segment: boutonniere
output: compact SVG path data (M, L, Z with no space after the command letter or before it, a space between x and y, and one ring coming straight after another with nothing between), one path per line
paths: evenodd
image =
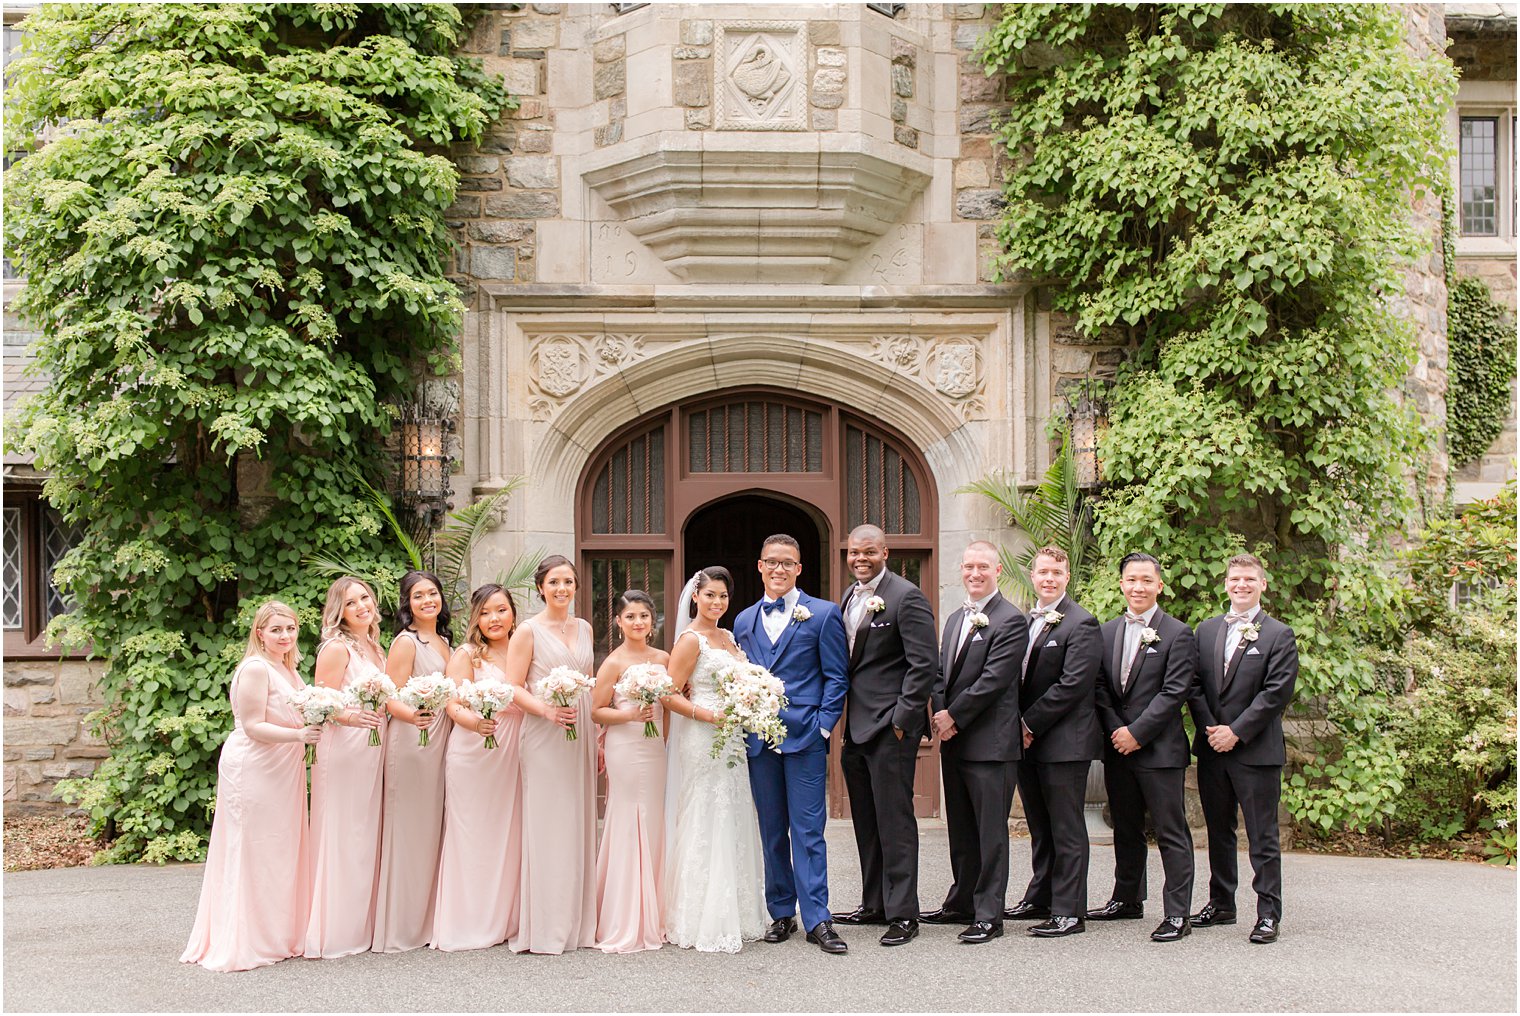
M972 614L970 620L971 630L977 630L986 627L989 623L989 619L985 613L979 611Z
M873 595L866 602L865 609L872 614L883 612L886 608L885 600L879 596Z
M793 610L791 616L793 621L798 622L805 622L812 617L811 611L805 606L799 603Z
M1257 640L1259 636L1261 627L1259 623L1253 623L1242 624L1240 631L1240 637L1243 642L1253 642Z
M1160 638L1159 633L1154 629L1150 627L1144 627L1141 633L1140 640L1142 645L1149 646L1159 642Z
M1064 615L1058 611L1047 611L1044 615L1045 627L1052 628L1057 625L1064 619Z

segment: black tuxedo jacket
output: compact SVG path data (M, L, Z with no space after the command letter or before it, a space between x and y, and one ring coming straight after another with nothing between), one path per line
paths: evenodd
M1105 747L1105 764L1125 760L1130 765L1146 768L1187 767L1191 760L1181 709L1190 697L1197 669L1197 641L1190 627L1158 609L1150 626L1159 634L1159 641L1150 646L1141 645L1126 689L1121 692L1119 655L1122 649L1125 623L1122 615L1102 625L1103 647L1102 662L1103 672L1096 689L1096 706L1106 735L1127 726L1141 748L1128 756L1121 755L1109 740Z
M1242 640L1226 669L1224 658L1228 629L1221 614L1201 622L1197 634L1200 657L1197 680L1189 704L1195 723L1194 753L1201 759L1232 759L1244 764L1282 766L1286 760L1281 718L1292 698L1298 671L1296 640L1292 628L1261 611L1256 615L1261 630L1255 642ZM1241 740L1230 752L1216 753L1207 743L1206 726L1228 725Z
M933 710L948 709L958 731L950 740L940 742L942 755L967 761L998 762L1017 761L1022 755L1022 732L1019 709L1019 680L1029 629L1023 614L998 593L994 595L985 608L988 626L970 632L958 654L955 644L962 626L964 607L953 612L944 624L940 656L941 672L932 697Z
M887 570L875 592L886 605L880 613L865 612L857 630L849 662L847 733L851 741L863 744L890 726L904 730L904 739L922 737L928 722L927 706L938 674L938 655L931 609L927 597L911 582ZM841 603L847 617L854 591L853 585Z
M1101 670L1102 640L1097 619L1069 597L1063 597L1054 608L1064 616L1057 626L1044 625L1031 652L1023 677L1020 698L1022 720L1035 737L1023 754L1026 760L1045 763L1087 761L1100 758L1104 738L1099 728L1094 695ZM1031 619L1029 627L1032 634L1035 626Z

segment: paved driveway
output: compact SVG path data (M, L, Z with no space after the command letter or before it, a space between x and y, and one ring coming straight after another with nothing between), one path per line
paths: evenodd
M669 947L655 952L612 957L588 950L560 957L515 956L503 947L463 954L364 955L329 961L293 960L241 974L216 974L177 962L192 923L201 877L200 866L94 868L8 874L4 879L4 1008L8 1011L277 1011L281 1010L478 1011L1002 1011L1238 1011L1397 1010L1516 1011L1516 881L1514 872L1458 862L1361 859L1292 854L1285 858L1286 916L1282 941L1266 948L1247 944L1248 925L1204 930L1177 944L1159 945L1147 940L1160 912L1141 921L1091 926L1085 935L1054 941L1032 940L1011 924L1009 937L978 948L956 943L957 928L929 927L906 948L882 949L869 929L842 929L853 949L847 957L829 957L799 939L777 946L754 944L736 956L698 954ZM828 836L835 909L855 905L859 876L849 824L833 824ZM949 880L944 829L931 826L923 829L922 888L924 905L936 906ZM1096 847L1091 872L1094 904L1106 900L1112 869L1110 848ZM1014 898L1028 874L1028 841L1014 840ZM1154 849L1150 877L1154 904L1162 879ZM1194 899L1206 898L1205 878L1200 877ZM1242 917L1254 901L1242 891Z

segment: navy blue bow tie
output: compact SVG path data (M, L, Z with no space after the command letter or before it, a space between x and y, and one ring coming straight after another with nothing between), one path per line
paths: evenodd
M784 610L786 601L784 597L773 600L764 602L761 607L765 613L779 612Z

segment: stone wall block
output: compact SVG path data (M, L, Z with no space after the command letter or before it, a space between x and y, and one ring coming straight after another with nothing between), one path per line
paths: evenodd
M706 46L694 47L690 46L684 46L673 49L673 58L678 61L703 60L710 59L712 55L712 46Z
M509 281L516 278L516 252L513 247L505 246L476 244L470 248L470 266L472 275L480 279Z
M559 186L559 173L556 159L550 156L519 156L508 159L506 164L508 180L513 187L524 189L547 189Z
M706 130L712 127L712 112L710 108L690 109L685 112L685 127L690 130Z
M902 64L892 64L891 75L894 94L905 98L910 98L914 96L914 82L912 69Z
M593 139L595 146L602 147L616 143L622 139L623 131L623 121L619 120L612 123L594 128ZM688 111L688 127L692 113Z
M560 211L559 194L551 192L521 192L487 199L485 203L485 215L495 218L530 219L559 217Z
M969 189L958 192L956 198L956 212L962 219L989 220L998 217L1006 203L1001 191L992 189Z
M30 711L31 701L27 689L22 687L4 689L4 716L25 715Z
M593 94L596 99L603 99L624 93L626 86L626 63L622 59L596 66L593 76Z
M846 75L843 70L831 68L819 68L814 74L810 99L813 106L823 109L837 109L844 104Z
M534 234L535 228L532 222L513 221L499 222L486 221L470 223L468 227L469 236L474 239L494 243L514 243Z
M817 65L821 67L835 67L842 68L847 66L847 55L844 50L830 47L819 47L816 52Z
M891 41L891 57L892 63L901 65L911 68L916 67L917 57L917 47L894 35Z
M8 686L39 685L52 685L56 679L57 671L57 664L52 662L11 662L4 666L4 684Z
M990 170L988 161L963 159L957 162L954 171L954 185L957 189L970 188L988 188L991 184Z
M894 140L899 144L912 149L917 149L919 144L919 131L902 124L896 124L894 128Z
M711 102L711 82L712 72L710 64L703 62L684 61L674 65L673 98L676 105L689 108L698 108L707 107Z
M461 173L482 175L499 172L500 167L500 158L492 156L470 155L455 156L453 161Z
M994 129L993 121L994 113L994 107L988 106L970 106L961 108L958 114L958 125L961 134L991 134Z
M462 177L459 182L458 188L460 192L475 193L498 191L503 189L501 178L494 177Z
M811 21L808 28L809 38L814 45L838 45L841 41L841 30L838 22L828 21Z
M714 25L711 20L701 19L689 19L681 21L681 43L690 46L710 46L714 40Z
M515 22L512 29L514 48L521 50L543 50L558 46L558 23L551 20L526 19Z
M63 746L71 743L80 732L81 726L77 718L40 718L27 717L7 719L4 726L4 735L7 742L16 745L44 745Z
M607 63L622 59L626 54L626 39L624 35L620 34L597 42L593 46L593 58L595 63Z
M516 57L508 58L487 56L483 60L484 69L489 73L500 74L508 90L513 96L534 96L542 93L542 74L543 66L541 61Z
M953 45L955 49L965 51L973 51L979 39L985 31L987 27L977 24L957 24L953 31Z

